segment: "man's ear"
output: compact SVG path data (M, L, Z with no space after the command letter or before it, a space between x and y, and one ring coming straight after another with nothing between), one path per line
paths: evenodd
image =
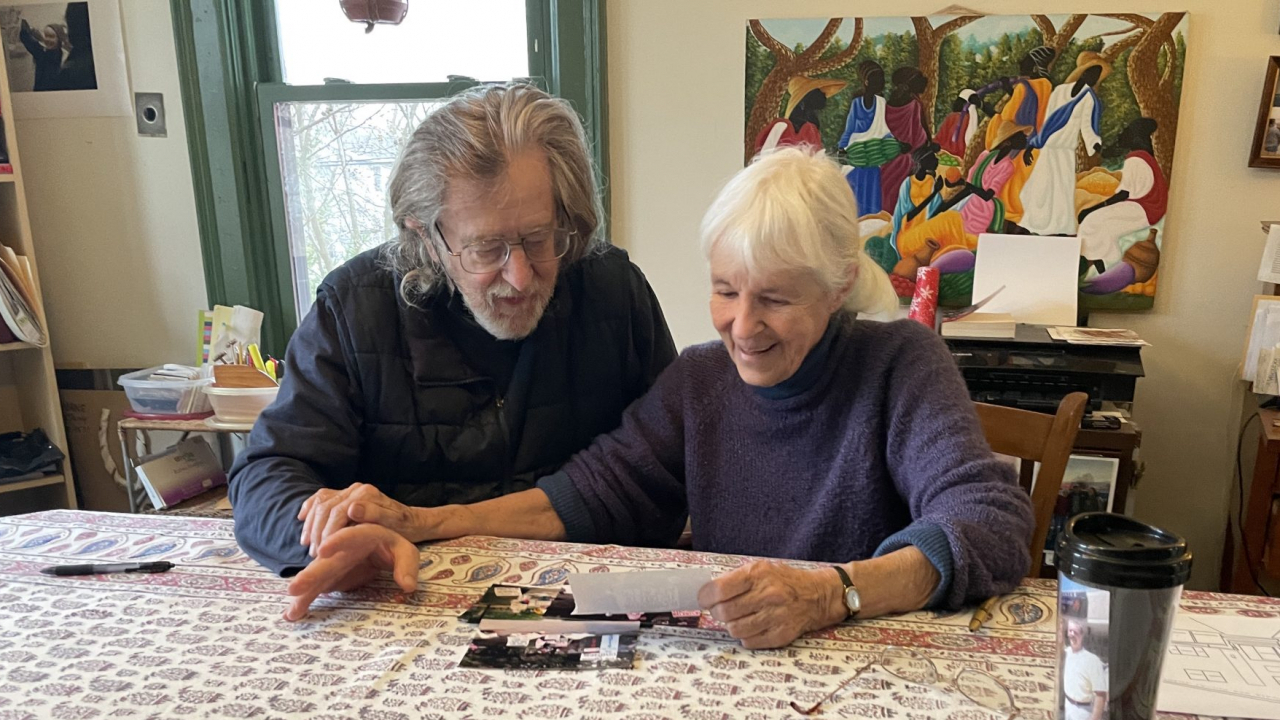
M404 224L407 229L417 234L425 246L433 262L442 264L436 248L432 242L429 231L416 219L411 217L405 219Z

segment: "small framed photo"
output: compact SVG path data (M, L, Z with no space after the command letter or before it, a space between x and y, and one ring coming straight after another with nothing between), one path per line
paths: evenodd
M1116 457L1071 454L1069 457L1060 488L1044 550L1045 564L1054 564L1057 539L1070 518L1085 512L1124 512L1124 508L1115 508L1112 504L1119 472L1120 460ZM1041 464L1036 463L1033 472L1033 491Z
M1262 98L1258 116L1258 121L1250 153L1249 166L1257 168L1280 168L1280 88L1277 83L1280 78L1280 56L1271 56L1268 62Z
M119 0L0 0L0 51L6 53L5 62L15 118L133 116L133 106L126 69Z

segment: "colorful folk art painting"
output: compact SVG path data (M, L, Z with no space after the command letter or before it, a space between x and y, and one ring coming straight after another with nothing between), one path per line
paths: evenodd
M1153 13L750 20L746 32L745 161L764 149L785 145L819 145L839 159L857 204L868 254L889 273L901 298L910 299L918 267L938 267L940 304L954 306L970 303L978 236L983 233L1080 236L1079 276L1081 309L1144 310L1153 305L1162 248L1186 47L1186 12Z

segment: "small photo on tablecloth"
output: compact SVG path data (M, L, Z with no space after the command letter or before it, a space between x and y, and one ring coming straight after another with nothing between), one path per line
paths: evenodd
M465 668L552 669L574 670L628 669L633 667L638 635L633 633L598 635L586 634L519 634L501 635L482 632L472 640L459 666Z

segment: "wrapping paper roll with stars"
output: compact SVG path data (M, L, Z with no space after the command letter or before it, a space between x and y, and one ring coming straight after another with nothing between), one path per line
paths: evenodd
M937 268L925 266L917 270L915 291L910 307L909 318L919 322L932 330L935 326L937 308L939 280L940 274Z

